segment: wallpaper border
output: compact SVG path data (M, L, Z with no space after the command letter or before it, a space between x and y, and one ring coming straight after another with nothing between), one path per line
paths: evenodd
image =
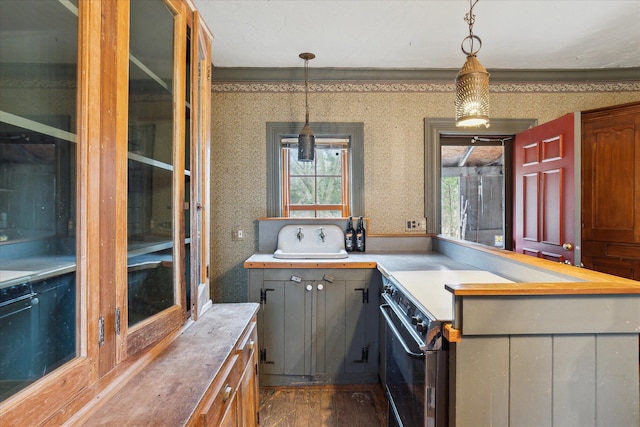
M359 82L317 82L309 83L309 92L324 93L340 93L344 92L367 93L453 93L456 85L452 82L435 83L431 82ZM640 81L631 81L629 82L583 82L533 83L501 82L490 84L490 92L495 93L582 93L605 92L640 92ZM212 93L288 93L305 92L304 84L296 83L270 82L218 82L214 81L212 85Z

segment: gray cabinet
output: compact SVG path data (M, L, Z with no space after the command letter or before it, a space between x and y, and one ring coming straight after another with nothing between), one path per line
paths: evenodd
M380 276L377 270L367 269L250 269L249 274L249 301L261 303L258 318L260 380L262 385L283 385L295 383L350 383L377 382L378 358L378 293Z

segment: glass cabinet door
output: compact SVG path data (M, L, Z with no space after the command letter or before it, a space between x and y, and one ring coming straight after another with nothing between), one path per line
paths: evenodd
M208 198L209 79L195 74L197 63L210 62L210 33L206 33L207 50L197 51L199 37L192 32L187 40L187 21L193 12L191 1L179 0L0 0L0 424L55 424L77 410L80 401L92 398L121 378L114 371L118 364L154 345L184 324L191 301L196 308L210 301L206 281L208 214L198 214ZM201 27L191 19L192 29Z
M76 116L78 45L78 1L2 0L0 4L0 402L74 358L77 354L76 299Z
M176 111L184 110L184 65L186 56L180 56L187 48L177 48L178 44L185 44L185 30L178 21L176 8L162 0L138 0L130 2L130 23L128 139L127 259L127 312L128 326L132 327L180 303L182 296L176 284L184 282L184 245L183 183L184 145L184 121L176 117Z
M210 134L211 70L211 50L212 36L201 20L199 14L195 12L192 32L193 36L191 53L193 58L191 101L194 113L192 119L191 166L189 177L192 182L193 191L191 195L191 237L190 241L191 255L191 293L192 297L191 312L192 318L196 319L210 302L209 275L210 244L209 177L210 152L209 147Z

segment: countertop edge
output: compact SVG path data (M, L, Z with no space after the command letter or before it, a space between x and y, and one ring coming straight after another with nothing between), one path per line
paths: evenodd
M617 294L630 295L636 294L640 295L640 283L636 286L630 284L625 282L560 282L556 283L514 283L510 284L498 283L476 283L454 284L446 284L444 288L455 296L514 296L537 295L613 295Z
M354 262L344 261L324 261L320 262L316 260L302 260L298 261L284 261L262 262L258 262L244 261L244 268L251 269L267 269L290 268L357 268L361 269L372 268L377 268L377 262L373 261L358 261Z

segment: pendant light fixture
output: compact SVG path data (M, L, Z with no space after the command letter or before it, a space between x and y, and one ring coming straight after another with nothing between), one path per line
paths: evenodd
M305 124L300 133L298 139L298 161L305 162L310 162L314 161L315 143L315 137L309 123L308 87L308 61L314 59L316 55L306 52L299 55L300 58L304 59L305 87Z
M464 19L469 28L469 35L464 38L461 45L461 49L467 56L466 62L457 74L456 81L456 97L455 101L456 117L456 126L482 126L489 127L489 72L481 65L476 56L482 46L482 40L472 32L475 19L473 9L479 0L469 0L470 9ZM465 41L469 48L465 50Z

